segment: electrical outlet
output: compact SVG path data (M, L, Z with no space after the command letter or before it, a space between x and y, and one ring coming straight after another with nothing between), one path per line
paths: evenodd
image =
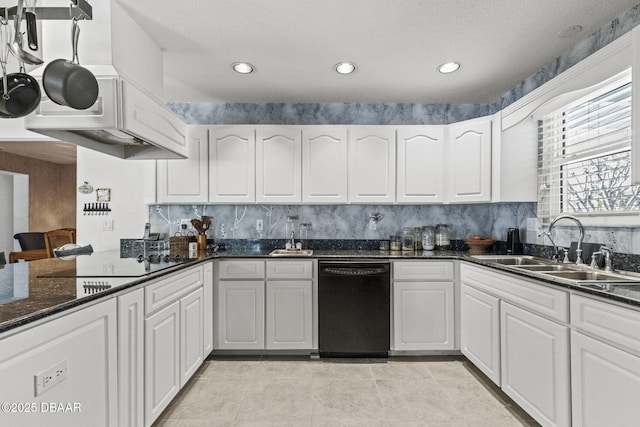
M256 231L259 232L263 231L263 220L261 219L257 219L256 222Z
M35 397L43 393L62 381L67 377L67 360L63 360L55 365L35 375L34 374L35 390Z
M190 227L189 226L190 224L190 220L188 219L182 219L181 218L180 223L183 226L187 226L182 228Z
M113 220L102 220L101 229L103 231L113 231Z

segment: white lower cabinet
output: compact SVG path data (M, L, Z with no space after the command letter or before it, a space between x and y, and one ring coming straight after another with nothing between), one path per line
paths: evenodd
M204 328L203 321L204 301L202 288L204 267L198 266L181 271L145 286L145 319L144 323L145 335L144 357L145 397L144 423L148 426L159 416L202 363L204 359Z
M16 333L9 332L0 337L0 400L3 404L0 424L4 426L38 427L43 426L119 426L118 416L117 327L117 299L112 298ZM54 381L45 383L45 377L54 377Z
M574 329L571 333L571 376L573 425L580 427L610 426L623 427L637 426L640 419L640 407L637 402L640 391L640 311L577 295L571 295L571 319Z
M313 344L313 315L312 280L298 280L296 281L267 281L266 286L266 349L311 349Z
M118 425L135 427L144 425L144 295L144 288L118 296L118 397L119 409Z
M501 300L500 306L501 332L501 366L502 390L542 425L551 426L570 426L569 331L568 327L536 315Z
M468 286L463 283L461 287L461 313L460 317L461 327L461 352L479 369L497 385L501 386L500 353L500 315L499 311L500 299Z
M264 280L252 280L250 281L219 281L214 294L217 298L215 314L217 319L217 339L214 343L214 349L254 350L264 348Z
M455 350L455 302L453 262L449 261L398 261L393 263L393 335L392 350L400 351Z
M543 426L571 426L568 307L568 292L511 274L499 272L493 269L461 263L461 347L464 354L508 395Z
M180 329L179 325L180 303L177 301L154 314L145 320L145 424L150 426L175 397L180 389Z
M317 311L316 307L317 293L315 260L223 260L219 262L217 278L214 282L214 313L215 322L214 350L311 350L317 347Z

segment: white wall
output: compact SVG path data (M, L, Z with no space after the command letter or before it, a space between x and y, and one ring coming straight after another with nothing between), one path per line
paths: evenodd
M154 160L123 160L84 148L78 146L77 157L77 178L79 187L85 180L94 187L94 192L87 195L77 193L77 243L81 245L91 244L96 251L120 249L120 238L142 238L144 231L144 226L149 217L148 208L144 203L144 193L143 188L145 163ZM83 208L85 203L96 203L96 188L111 188L111 201L108 206L113 210L109 215L83 215ZM112 221L113 231L102 230L104 221Z
M13 182L13 178L11 174L0 173L0 252L5 252L5 257L8 261L9 254L13 249Z

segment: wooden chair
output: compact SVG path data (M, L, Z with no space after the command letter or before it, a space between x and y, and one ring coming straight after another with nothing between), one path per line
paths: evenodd
M44 233L45 237L45 242L46 250L48 258L53 258L54 256L53 250L66 244L71 243L75 243L75 231L71 229L60 229L49 231Z

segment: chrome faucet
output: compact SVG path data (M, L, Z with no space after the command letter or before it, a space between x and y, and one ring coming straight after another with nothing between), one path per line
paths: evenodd
M613 271L612 264L612 257L613 253L612 249L606 246L601 246L599 250L604 256L605 263L605 267L604 270L609 272Z
M291 246L291 249L295 249L296 248L295 237L295 232L293 231L291 231L291 238L290 242Z
M579 219L574 216L565 214L559 216L552 220L548 227L547 231L540 234L540 235L546 235L557 250L557 247L553 241L551 237L551 233L552 229L559 220L564 219L568 219L574 221L578 225L579 231L579 239L577 243L576 254L577 258L576 260L576 264L583 264L582 255L582 245L584 237L584 228L582 224Z

